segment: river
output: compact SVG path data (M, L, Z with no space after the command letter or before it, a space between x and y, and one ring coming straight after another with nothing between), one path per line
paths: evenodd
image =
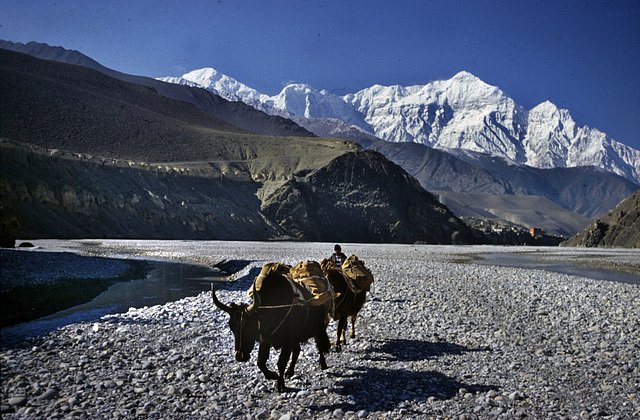
M222 273L207 266L152 260L155 269L144 279L118 283L92 301L37 320L1 329L2 346L22 341L24 338L42 335L68 324L96 320L107 314L128 311L132 306L137 308L162 304L178 300L188 296L194 296L210 288L211 282L223 282L227 280ZM599 255L585 255L586 251L577 249L572 251L557 249L538 252L495 252L499 247L488 247L488 252L482 247L480 252L474 250L473 254L480 258L474 260L477 264L516 267L582 276L598 280L619 282L640 285L640 275L613 270L588 268L575 263L572 256L553 254L559 252L597 259ZM284 243L273 244L225 242L186 242L173 243L169 241L134 241L130 245L143 248L160 249L167 248L174 254L179 250L183 252L193 246L191 251L199 255L212 254L228 247L234 256L245 248L263 248L292 246ZM75 241L41 241L48 249L65 250L79 246ZM605 250L603 255L629 253L635 258L636 250ZM469 248L444 248L446 252L456 251L465 254ZM127 241L110 241L111 244L130 244ZM430 246L425 247L430 250L436 250L441 248ZM218 260L224 260L228 255L220 255ZM295 244L295 246L304 248L304 244ZM263 256L267 261L271 256Z
M64 325L86 321L90 322L108 314L127 312L132 307L137 308L164 304L190 296L195 296L204 291L209 290L212 282L226 282L226 276L220 272L205 266L190 264L167 262L151 261L154 267L145 279L117 283L91 301L36 320L1 329L0 334L3 347L14 345L29 337L44 335Z
M580 276L597 280L619 282L640 285L640 275L610 269L585 267L568 260L541 258L541 256L529 253L491 253L489 254L479 254L480 260L475 260L476 263L484 265L495 265L500 266L542 270L564 274Z

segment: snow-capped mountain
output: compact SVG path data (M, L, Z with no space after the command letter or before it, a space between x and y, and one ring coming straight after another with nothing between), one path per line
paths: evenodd
M462 150L485 153L506 158L516 163L541 168L588 166L592 165L640 183L640 152L616 141L594 128L577 125L567 110L558 108L548 101L528 110L517 104L497 87L489 85L468 72L460 72L451 79L408 87L375 85L352 94L339 96L301 84L287 85L278 96L265 95L210 68L193 71L177 78L160 78L166 82L197 85L212 91L229 100L240 100L270 114L291 117L313 132L312 124L305 125L301 119L324 120L339 120L364 132L391 142L414 142L453 152Z
M221 73L212 68L204 68L189 72L180 77L165 77L157 79L170 83L202 87L230 101L240 101L251 104L264 102L268 100L270 96L262 94L246 85L241 83L236 80Z
M202 87L230 101L242 101L272 115L277 115L296 120L295 116L310 119L333 119L371 131L372 127L368 126L363 117L352 105L344 101L343 98L325 91L318 91L306 84L289 84L277 95L271 97L263 94L211 68L204 68L189 72L180 77L163 77L157 79L171 83Z

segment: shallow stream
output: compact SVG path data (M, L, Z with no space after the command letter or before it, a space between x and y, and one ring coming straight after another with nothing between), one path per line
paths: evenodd
M580 276L597 280L610 281L640 285L640 275L623 272L615 270L600 268L594 268L577 265L573 261L553 259L547 259L542 256L529 253L491 253L489 254L478 254L483 260L475 260L476 263L484 265L493 265L531 269L536 269L565 274Z
M11 346L29 337L44 335L62 326L79 322L96 320L105 315L109 314L126 312L132 307L138 308L146 306L153 306L175 301L190 296L195 296L210 288L211 282L224 282L226 277L222 272L204 266L188 264L151 261L155 268L143 279L116 283L103 293L91 301L33 321L23 323L10 327L2 328L0 334L2 343L2 347Z

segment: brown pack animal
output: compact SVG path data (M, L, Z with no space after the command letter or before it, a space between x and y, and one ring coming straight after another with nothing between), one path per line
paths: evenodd
M337 336L335 344L336 351L341 351L341 344L346 342L346 332L348 320L351 317L351 338L355 338L355 324L358 313L363 306L366 300L366 293L370 288L373 278L371 275L371 282L361 282L366 288L366 290L359 288L351 278L345 275L343 271L339 269L328 259L324 259L319 263L338 297L336 299L335 312L334 319L338 321L337 330Z
M320 368L327 369L324 354L329 352L331 346L326 330L327 309L325 305L311 306L305 302L311 298L310 294L292 281L284 274L290 267L282 264L272 263L265 265L260 274L251 287L253 301L250 305L245 303L226 305L219 301L212 284L212 298L215 305L230 315L229 325L235 339L235 359L240 362L248 361L256 342L259 342L257 365L267 378L277 380L277 391L285 392L285 377L291 378L300 352L300 344L314 337L320 356ZM271 371L267 366L271 347L281 351L277 364L278 373ZM291 358L291 364L287 370L287 365Z

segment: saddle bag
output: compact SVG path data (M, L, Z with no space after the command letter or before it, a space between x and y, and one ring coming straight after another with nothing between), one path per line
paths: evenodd
M292 279L310 292L313 296L309 304L313 306L327 304L334 298L333 294L333 290L322 270L319 263L312 261L305 262L302 262L290 269L289 275Z
M249 289L248 293L250 297L253 297L253 290L260 291L262 288L263 280L273 273L284 276L288 278L291 266L282 263L272 262L273 263L268 263L263 266L260 273L254 281L253 286ZM295 295L300 295L299 291L294 288Z
M370 287L374 280L373 276L369 270L365 266L364 261L360 260L356 255L352 255L343 262L342 267L343 274L352 280L357 288L363 291L370 291Z
M325 258L319 262L320 265L322 270L325 274L330 270L341 270L341 268L336 267L334 263L329 259Z

